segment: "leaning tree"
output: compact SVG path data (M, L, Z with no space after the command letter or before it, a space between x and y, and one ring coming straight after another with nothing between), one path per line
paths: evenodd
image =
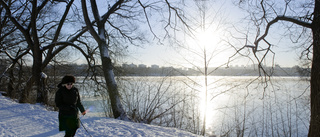
M173 6L175 2L170 2L167 0L147 1L133 0L119 0L115 1L111 6L109 3L107 11L101 17L99 10L106 9L106 7L102 7L98 4L96 0L90 0L90 4L85 2L87 0L81 0L82 9L85 22L88 29L90 33L97 43L99 48L102 67L103 73L106 83L107 93L109 97L114 118L124 119L122 120L128 119L126 114L121 104L119 91L115 80L115 76L113 70L113 64L110 55L110 48L113 46L125 45L138 46L137 41L141 42L140 45L145 39L141 36L137 36L134 34L138 34L139 26L148 26L152 34L156 38L160 40L154 32L153 28L151 27L155 25L151 23L150 18L151 14L158 14L159 18L163 18L165 24L163 28L166 30L166 35L169 36L168 29L172 28L175 29L176 20L172 22L171 18L176 18L181 21L185 24L181 13L179 8ZM87 6L91 6L92 16L94 21L91 22ZM121 38L125 40L124 42L115 44L114 41ZM131 24L137 24L139 25L133 25ZM138 23L143 23L141 25Z

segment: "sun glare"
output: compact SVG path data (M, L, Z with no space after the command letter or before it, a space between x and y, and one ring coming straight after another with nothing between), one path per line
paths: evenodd
M223 45L222 38L222 32L213 28L212 29L208 28L204 31L200 29L195 31L193 37L189 37L185 39L186 45L186 50L181 51L182 55L188 60L188 63L190 63L195 66L199 67L203 67L203 63L205 58L208 59L205 61L209 61L211 62L207 62L209 67L219 66L224 63L228 61L228 56L231 55L230 49L226 49L227 46Z
M208 30L206 31L202 31L198 32L197 36L196 34L196 38L197 40L196 41L199 46L202 47L207 48L205 49L210 49L214 47L218 46L220 39L219 35L216 33L212 31Z

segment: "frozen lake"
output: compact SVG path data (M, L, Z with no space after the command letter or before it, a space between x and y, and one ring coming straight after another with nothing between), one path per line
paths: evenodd
M307 78L291 77L275 77L271 78L243 77L229 77L209 76L207 80L208 85L206 89L205 82L205 77L121 77L118 83L120 93L122 97L124 107L130 116L137 122L141 122L170 127L177 127L195 133L200 133L202 129L202 124L204 120L204 113L206 113L206 132L208 135L255 136L307 136L310 116L310 96L309 82ZM102 86L91 86L79 84L76 85L79 89L82 96L83 103L88 110L89 107L92 115L104 116L105 112L110 112L109 108L104 106L109 101L102 101L107 97ZM205 102L205 92L207 88L207 106Z

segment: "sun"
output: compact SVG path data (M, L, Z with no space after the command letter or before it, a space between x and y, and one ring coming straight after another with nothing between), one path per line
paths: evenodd
M201 30L196 33L196 41L200 47L202 47L206 49L211 49L218 46L220 41L220 37L219 33L212 30L212 29L209 29L205 30Z
M209 65L214 66L218 66L223 63L227 62L227 60L226 55L229 55L229 53L227 54L224 52L227 50L226 47L223 42L222 32L214 28L208 28L206 29L199 29L195 30L192 36L187 38L186 39L186 51L183 52L183 56L184 54L186 58L187 56L188 62L190 62L196 66L203 66L204 64L204 59L206 59L207 63L210 59Z
M190 37L185 38L186 40L187 46L188 44L189 49L194 50L200 50L209 49L211 50L217 48L221 42L222 38L221 37L222 32L217 29L211 28L203 29L199 28L194 31Z
M184 66L197 68L200 67L204 68L205 67L219 67L224 66L231 60L229 60L235 53L234 49L228 40L229 34L224 31L224 25L219 25L211 24L205 28L199 27L194 29L192 33L187 35L183 35L183 48L179 49L179 54L182 56L183 62L185 59Z

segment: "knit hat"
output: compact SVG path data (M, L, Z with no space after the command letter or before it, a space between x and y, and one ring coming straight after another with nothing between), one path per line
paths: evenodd
M75 83L75 77L70 75L65 75L67 76L64 76L61 82L61 84L74 83Z

